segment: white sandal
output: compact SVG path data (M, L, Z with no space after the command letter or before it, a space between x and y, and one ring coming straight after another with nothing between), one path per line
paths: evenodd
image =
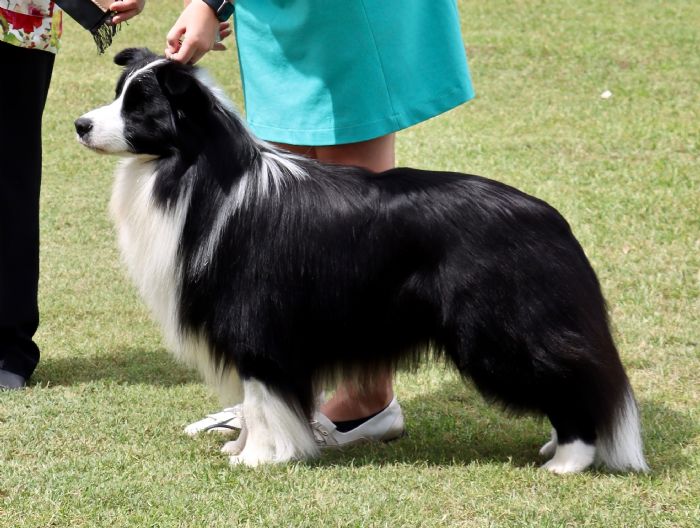
M236 430L241 429L243 413L241 403L232 407L226 408L219 412L209 415L204 418L185 427L184 432L188 435L193 436L203 432L209 432L213 431L226 434L232 433Z

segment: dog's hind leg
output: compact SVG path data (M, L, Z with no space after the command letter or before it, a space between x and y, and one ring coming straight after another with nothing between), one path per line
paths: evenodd
M569 473L582 471L594 462L596 451L596 423L586 404L592 390L576 376L566 378L561 372L567 367L556 359L552 360L545 356L546 361L536 360L544 355L537 349L529 350L522 341L506 339L506 332L487 332L480 329L474 330L463 323L457 345L446 349L463 376L471 378L481 393L490 399L502 401L505 406L517 410L534 411L548 416L554 428L553 438L541 449L541 454L551 459L543 466L554 473ZM564 383L562 377L568 380Z
M253 378L243 381L244 393L243 412L247 433L244 446L240 454L230 457L230 464L244 464L251 467L268 463L282 463L297 459L303 459L317 455L318 449L307 419L299 406L281 397L277 391Z

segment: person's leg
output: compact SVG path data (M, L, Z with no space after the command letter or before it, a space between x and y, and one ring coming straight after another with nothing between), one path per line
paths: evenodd
M11 373L25 380L31 376L39 360L39 350L32 338L38 326L39 318L37 297L39 272L39 196L42 158L41 139L41 123L55 56L48 52L26 49L0 43L0 62L8 80L0 83L0 102L2 106L2 125L0 129L0 248L0 370Z
M360 166L374 172L381 172L395 167L395 134L392 133L378 138L362 142L338 145L314 147L316 159L328 163Z
M328 163L360 166L374 172L381 172L395 167L395 134L391 133L368 141L340 145L320 146L307 146L282 143L273 143L277 146L294 153Z
M359 387L350 382L344 382L336 390L331 398L322 405L321 412L334 422L351 421L370 416L384 409L390 402L393 397L392 375L388 371L375 377L370 387ZM315 158L323 162L364 167L374 172L381 172L395 167L395 134L391 134L364 142L341 145L315 147Z
M316 147L310 146L301 146L282 143L272 143L276 146L283 149L298 155L304 156L308 158L316 158Z

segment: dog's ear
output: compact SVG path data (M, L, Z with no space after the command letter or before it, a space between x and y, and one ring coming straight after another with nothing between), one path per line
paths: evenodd
M157 58L157 55L147 48L126 48L115 55L114 59L114 63L120 66L127 66L147 59L150 60Z
M193 67L170 62L156 69L155 74L161 89L172 105L178 112L196 120L204 115L207 108L211 106L210 98L194 75Z
M173 98L178 98L183 96L196 89L196 81L189 69L185 70L186 67L181 67L176 64L172 63L156 69L156 77L165 94Z
M209 153L214 152L218 154L208 158L213 167L221 165L220 169L212 170L213 178L217 179L222 187L231 186L231 180L224 175L240 174L251 162L253 155L252 141L239 120L218 109L216 97L197 73L197 68L171 61L167 61L155 69L155 75L164 96L168 99L180 131L179 137L185 139L180 147L183 151L201 153L206 145ZM226 152L227 156L220 156L221 152Z

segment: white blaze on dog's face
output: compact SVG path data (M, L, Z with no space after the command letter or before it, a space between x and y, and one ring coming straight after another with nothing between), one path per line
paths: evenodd
M235 112L231 104L202 70L157 56L145 48L129 48L118 53L113 61L125 68L117 84L115 99L112 103L88 112L75 121L78 142L97 152L131 156L145 156L174 161L196 159L206 147L216 146L212 151L225 151L230 153L225 162L230 166L236 163L242 171L241 162L236 157L251 155L253 138L244 145L237 145L237 140L248 138L245 126ZM220 130L213 135L212 130Z
M117 86L116 97L112 103L88 112L75 121L78 142L97 152L119 154L151 154L158 155L163 146L163 140L167 138L172 127L169 105L161 90L155 71L157 67L166 61L145 50L126 50L115 57L116 63L126 66Z
M75 123L78 141L85 146L94 150L109 153L123 153L128 152L129 146L125 136L125 125L121 113L124 91L120 96L110 104L91 111L79 118Z

